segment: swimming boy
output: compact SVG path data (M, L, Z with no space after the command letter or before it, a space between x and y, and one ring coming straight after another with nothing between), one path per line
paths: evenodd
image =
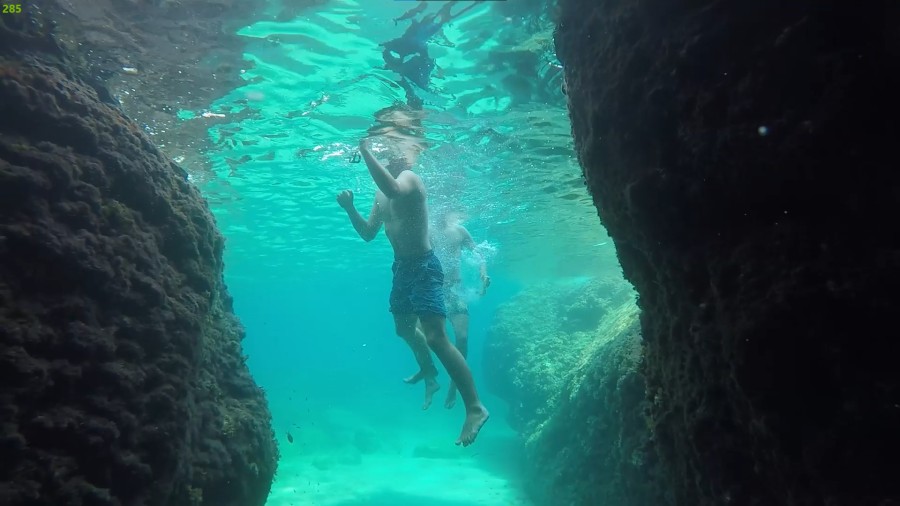
M478 261L481 283L480 295L484 295L490 283L485 260L477 250L469 231L461 223L461 214L451 211L443 211L439 216L431 235L433 244L444 269L445 276L444 291L445 303L449 320L454 332L455 345L464 358L467 357L468 341L469 315L467 303L461 295L461 255L463 249L470 250ZM457 390L455 384L451 383L445 402L445 407L449 409L455 406Z
M479 399L471 372L464 358L448 339L445 326L446 314L443 296L443 272L439 261L432 250L429 238L425 187L420 177L412 171L409 162L402 158L393 158L386 167L377 161L364 138L360 141L359 150L378 189L373 207L368 219L363 218L353 204L353 193L348 189L337 195L337 201L346 212L357 233L366 241L371 241L383 225L394 252L393 285L390 297L390 310L393 314L397 334L407 342L414 351L424 379L434 381L436 372L426 350L421 347L421 337L416 331L417 322L421 324L425 342L442 363L456 386L465 404L466 416L457 444L467 446L473 442L490 415ZM436 390L435 383L426 383L426 405Z

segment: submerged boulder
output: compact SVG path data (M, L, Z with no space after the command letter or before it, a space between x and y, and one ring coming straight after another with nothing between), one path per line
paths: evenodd
M896 111L900 46L900 10L884 1L863 5L832 1L670 2L659 0L562 0L556 50L563 64L576 149L601 219L615 242L624 273L639 294L651 428L665 474L679 505L897 505L900 490L893 462L900 451L900 373L897 363L896 315L900 302L900 245L893 220L900 212L900 171L885 149L899 129L891 111Z
M568 377L572 371L586 356L595 339L598 326L607 312L633 300L633 291L620 279L610 278L605 280L583 279L567 283L547 283L530 287L499 308L485 343L485 355L487 388L510 403L508 419L511 426L521 431L528 431L548 417Z
M643 354L637 307L629 301L610 311L597 328L593 339L584 351L584 359L573 367L557 397L549 416L528 435L526 446L531 466L530 491L541 505L577 505L606 504L622 506L664 506L672 504L671 497L667 494L646 417L647 402L645 381L641 370Z
M631 289L623 279L610 277L606 279L589 279L567 284L553 283L529 287L499 309L486 341L485 352L487 387L510 404L510 421L520 432L526 443L528 484L531 496L541 505L614 504L624 506L667 505L669 500L662 487L657 459L645 413L646 407L645 384L641 369L643 355L637 310Z
M277 453L264 394L250 376L241 353L242 327L234 315L223 279L223 240L205 203L182 170L158 151L141 129L98 95L98 85L88 87L44 27L6 16L0 22L0 42L6 50L0 58L0 455L0 503L7 505L263 505L275 471Z

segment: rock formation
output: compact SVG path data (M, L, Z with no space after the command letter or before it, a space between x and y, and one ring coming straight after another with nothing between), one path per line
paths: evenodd
M632 292L622 278L583 281L566 285L550 284L530 287L505 304L498 312L486 340L485 357L488 389L510 402L510 423L520 431L526 443L529 491L539 505L568 505L613 504L623 506L664 506L671 503L665 493L645 413L646 408L645 385L640 369L642 349L637 309Z
M0 38L4 52L0 59L0 455L0 503L7 505L174 505L245 506L265 504L278 456L264 396L250 376L241 353L242 328L234 315L222 275L223 240L204 201L180 168L160 153L142 130L115 107L101 100L103 85L88 86L47 28L26 17L2 16Z
M831 1L671 2L655 0L562 0L556 48L563 63L576 148L601 219L615 242L624 273L639 294L651 428L668 484L679 505L897 505L900 492L894 461L900 449L900 389L896 316L900 301L900 259L895 219L900 211L900 172L886 148L896 134L900 10L886 1L860 5Z

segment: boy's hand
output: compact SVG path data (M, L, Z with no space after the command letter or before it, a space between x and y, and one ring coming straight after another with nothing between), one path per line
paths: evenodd
M491 281L490 277L486 274L482 274L481 277L482 285L482 289L480 295L484 295L485 294L487 289L490 285Z
M345 190L337 195L336 199L339 205L346 210L353 206L353 192L350 190Z

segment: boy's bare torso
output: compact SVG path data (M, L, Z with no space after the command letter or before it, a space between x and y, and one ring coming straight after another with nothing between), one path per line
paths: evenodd
M451 224L434 231L437 233L432 234L432 239L436 252L442 263L444 269L445 279L446 283L455 283L460 281L460 269L461 251L466 238L466 234L460 225Z
M408 257L421 255L429 251L431 247L428 235L428 225L425 190L420 178L416 175L410 172L403 177L414 177L417 190L404 197L390 199L379 190L376 194L376 200L384 225L385 233L391 243L396 257Z

